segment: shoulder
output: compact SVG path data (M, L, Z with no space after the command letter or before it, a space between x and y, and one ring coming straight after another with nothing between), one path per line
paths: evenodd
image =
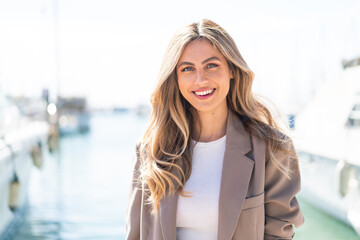
M142 140L143 139L139 138L136 140L135 147L135 154L133 158L133 167L132 167L134 174L134 178L136 175L137 179L140 175L141 158L140 157L141 150L140 149L142 144Z
M140 150L143 143L143 141L142 137L140 137L136 140L135 145L136 155L138 159L140 156Z

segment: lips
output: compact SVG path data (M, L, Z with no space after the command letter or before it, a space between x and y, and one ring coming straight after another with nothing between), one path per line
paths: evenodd
M197 91L193 91L193 94L198 98L202 99L206 99L213 95L216 89L214 88L212 89L202 89Z
M195 91L194 93L199 96L204 96L210 94L214 91L216 90L214 89L209 89L211 90L199 91Z

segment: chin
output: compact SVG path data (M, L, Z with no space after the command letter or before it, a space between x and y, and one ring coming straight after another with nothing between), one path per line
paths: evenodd
M193 106L196 111L201 113L205 113L217 111L215 110L218 108L214 107L195 107Z

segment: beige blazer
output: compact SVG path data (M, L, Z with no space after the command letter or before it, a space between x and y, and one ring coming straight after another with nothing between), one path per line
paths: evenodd
M219 200L218 219L218 240L249 240L272 239L293 239L293 225L298 227L305 222L295 195L300 191L300 176L297 159L292 165L293 171L290 181L266 156L264 142L255 137L250 135L245 130L241 120L235 113L229 110L226 133L226 146L223 165ZM141 185L138 180L139 155L137 150L137 158L134 169L132 183L129 198L126 221L126 239L137 240L176 240L176 229L177 195L166 197L161 200L158 215L149 215L149 205L144 204L144 196ZM291 163L290 158L284 152L279 152L275 155L281 163L287 166ZM289 149L294 150L291 143Z

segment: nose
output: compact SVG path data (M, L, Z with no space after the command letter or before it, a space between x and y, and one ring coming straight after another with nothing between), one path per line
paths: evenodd
M197 83L207 83L208 80L207 79L203 70L201 69L200 68L197 72L196 84Z

